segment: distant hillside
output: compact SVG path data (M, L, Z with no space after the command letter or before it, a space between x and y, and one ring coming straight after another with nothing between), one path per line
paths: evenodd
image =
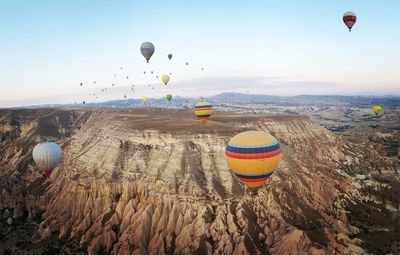
M288 97L257 94L250 94L229 92L225 92L208 98L192 98L177 96L173 98L171 102L169 102L164 98L148 98L147 105L158 107L162 107L185 108L192 107L194 103L200 100L206 100L212 102L216 106L230 104L270 104L282 106L309 105L353 105L363 107L378 104L393 107L400 106L400 97L392 96L375 97L361 96L322 95L301 95ZM60 108L83 107L106 108L118 108L137 107L143 105L140 99L127 99L125 100L116 100L101 102L87 102L85 105L81 104L54 104L38 105L24 106L20 108Z

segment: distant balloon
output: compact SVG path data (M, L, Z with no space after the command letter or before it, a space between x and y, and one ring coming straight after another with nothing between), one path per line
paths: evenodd
M142 72L145 74L146 74L146 71Z
M203 124L205 124L205 123L211 115L213 111L212 106L210 103L203 101L201 102L196 103L194 110L194 113Z
M172 54L168 54L168 59L171 60L172 58Z
M114 87L115 85L113 82L112 86Z
M123 70L123 67L121 65L120 70Z
M114 74L114 77L116 77L116 74Z
M147 103L147 97L146 96L142 96L141 99L142 103L145 104Z
M157 74L156 79L158 79L158 75Z
M83 83L81 81L80 86L83 86Z
M83 101L83 104L85 104L85 101Z
M171 71L169 74L170 75L172 75Z
M154 45L150 42L143 42L141 45L140 50L142 54L148 63L153 54L155 50L155 49Z
M62 151L60 146L59 145L52 142L44 142L46 143L41 143L36 145L34 148L32 153L33 159L35 163L38 167L46 176L50 177L51 174L54 168L58 165L61 160L62 156Z
M189 63L188 62L185 63L188 67Z
M151 75L152 74L155 72L151 71Z
M343 17L343 21L348 28L350 32L352 28L356 22L357 18L355 13L350 11L349 11L345 13L344 13Z
M162 76L161 79L164 84L167 85L170 80L170 77L169 76L165 74L165 75Z
M172 98L172 95L171 94L167 94L166 97L166 99L170 102Z
M204 70L203 66L201 69L202 70Z
M96 84L96 81L94 81L94 84Z
M129 79L129 76L126 76L126 79Z
M246 131L234 136L229 142L225 151L226 159L229 167L235 176L245 185L251 190L256 190L267 181L279 164L281 159L280 155L281 151L279 142L272 135L259 131Z
M124 95L124 98L127 98L127 95Z
M372 109L376 116L377 115L381 112L382 109L381 106L377 105L376 105L372 107Z

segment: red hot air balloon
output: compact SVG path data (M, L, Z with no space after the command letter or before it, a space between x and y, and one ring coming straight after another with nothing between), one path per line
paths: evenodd
M349 29L350 32L352 28L356 22L357 18L355 13L350 11L346 12L343 16L343 21L345 24Z

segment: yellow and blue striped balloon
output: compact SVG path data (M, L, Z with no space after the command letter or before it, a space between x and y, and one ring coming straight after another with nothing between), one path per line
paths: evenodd
M259 131L248 131L235 135L228 143L225 153L228 165L235 176L245 185L252 190L256 190L268 180L278 166L281 159L280 155L281 151L279 142L272 135Z
M210 103L202 101L203 102L198 102L195 106L194 110L194 114L196 115L203 124L205 124L205 123L211 115L213 111L212 106Z

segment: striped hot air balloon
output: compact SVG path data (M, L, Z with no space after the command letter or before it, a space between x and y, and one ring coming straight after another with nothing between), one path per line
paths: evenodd
M235 135L228 143L225 153L228 165L235 176L245 185L251 190L255 191L268 180L278 166L281 159L280 155L281 151L279 142L272 136L260 131L248 131Z
M46 143L41 143L36 145L33 150L32 155L35 163L38 167L46 176L50 177L51 174L53 170L58 164L60 161L62 157L62 151L59 145L55 143L51 142L44 142Z
M204 125L212 113L213 111L212 106L210 103L203 101L202 102L198 102L195 106L194 111L194 113Z

